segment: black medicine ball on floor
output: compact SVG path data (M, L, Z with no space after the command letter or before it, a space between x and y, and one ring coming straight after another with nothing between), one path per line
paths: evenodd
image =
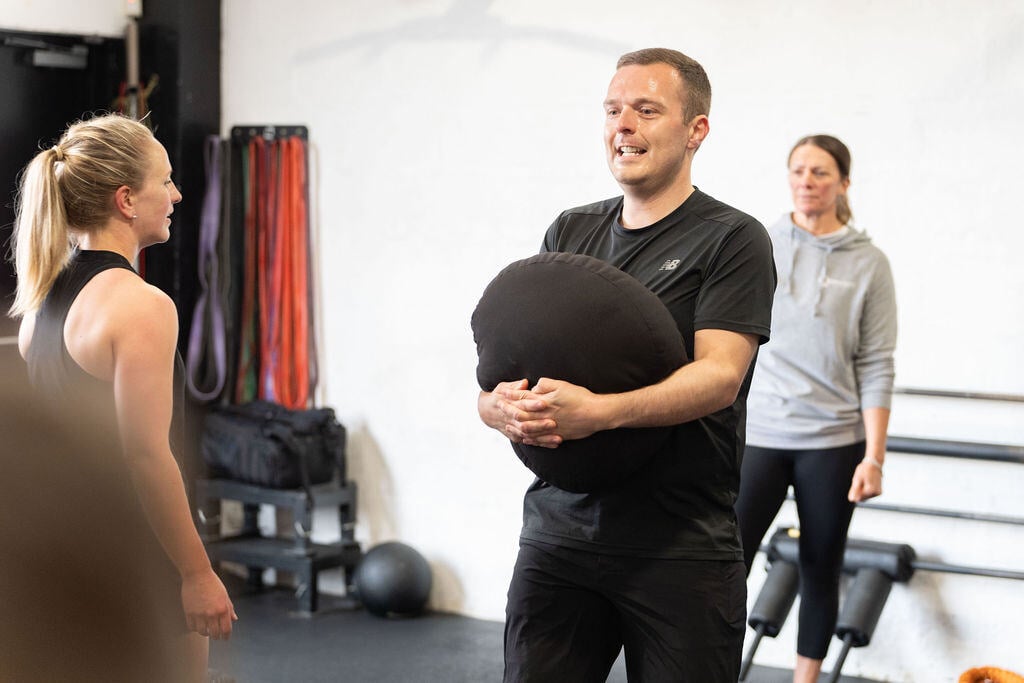
M486 288L472 316L471 324L478 353L477 379L482 389L489 392L500 382L527 378L533 387L541 377L567 381L598 393L619 393L659 382L687 362L687 353L675 321L660 299L635 278L607 263L588 256L551 252L514 262L501 271ZM604 430L584 439L563 442L556 450L513 443L517 455L542 481L572 492L596 492L620 484L646 464L668 439L669 428Z
M421 554L413 548L400 542L387 542L374 547L365 554L356 569L354 579L357 596L367 610L374 615L383 617L396 616L412 616L421 612L427 603L432 583L431 568Z

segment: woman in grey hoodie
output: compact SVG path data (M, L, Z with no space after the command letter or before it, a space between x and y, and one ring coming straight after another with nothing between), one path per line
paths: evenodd
M843 143L830 135L813 135L797 141L789 156L789 180L795 209L772 226L771 235L779 283L774 300L771 340L760 350L748 398L747 438L737 510L748 573L759 545L785 499L789 485L793 486L800 523L800 604L795 682L816 681L836 623L843 552L855 503L880 494L894 372L893 355L896 339L896 310L893 280L887 259L865 234L850 225L851 213L846 194L850 181L850 153Z

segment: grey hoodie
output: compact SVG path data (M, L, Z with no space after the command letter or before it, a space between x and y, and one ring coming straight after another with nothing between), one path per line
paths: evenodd
M748 398L747 443L761 447L791 449L828 448L852 444L865 438L861 409L890 406L894 374L893 356L897 328L894 283L887 259L865 234L849 226L819 238L794 225L788 213L770 228L779 283L775 292L770 341L760 349Z

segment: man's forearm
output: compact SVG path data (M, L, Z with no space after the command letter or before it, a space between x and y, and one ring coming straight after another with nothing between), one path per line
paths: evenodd
M610 396L611 402L605 409L608 413L608 428L631 427L656 427L680 424L700 418L730 406L736 400L744 375L737 375L729 369L709 361L695 361L679 369L660 383L629 392Z

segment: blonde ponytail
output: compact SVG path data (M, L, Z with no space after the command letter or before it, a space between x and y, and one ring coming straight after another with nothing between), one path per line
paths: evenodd
M60 271L65 267L70 257L71 248L67 217L57 180L57 164L64 164L56 147L38 153L22 174L15 206L16 217L12 237L14 261L17 283L14 302L9 311L9 316L18 317L38 309Z

